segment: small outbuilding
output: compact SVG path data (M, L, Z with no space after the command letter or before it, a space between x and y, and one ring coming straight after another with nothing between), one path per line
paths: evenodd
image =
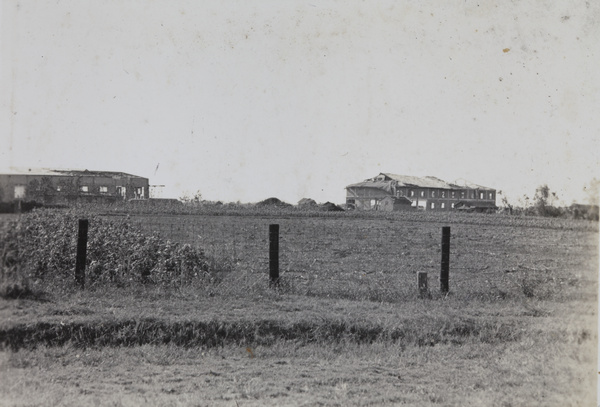
M301 208L313 208L317 206L317 202L314 200L310 198L301 198L303 199L299 200L297 206Z

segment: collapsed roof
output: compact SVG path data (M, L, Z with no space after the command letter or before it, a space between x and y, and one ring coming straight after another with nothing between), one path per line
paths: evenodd
M368 187L382 189L388 192L391 192L392 186L392 181L396 182L395 188L401 187L431 188L463 190L466 189L473 189L494 191L494 189L482 186L465 181L454 183L449 183L438 178L431 176L419 177L402 175L387 173L381 173L377 176L366 180L362 182L349 185L345 188L358 187Z

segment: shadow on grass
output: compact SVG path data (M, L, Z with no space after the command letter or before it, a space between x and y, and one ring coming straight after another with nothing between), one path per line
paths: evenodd
M8 300L13 300L24 299L41 302L49 302L51 301L48 294L42 291L36 290L32 290L30 287L17 284L11 284L13 285L8 285L0 289L0 298Z

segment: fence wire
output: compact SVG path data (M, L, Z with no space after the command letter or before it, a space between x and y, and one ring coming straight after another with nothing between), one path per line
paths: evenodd
M431 287L438 284L441 256L441 229L444 224L394 221L387 219L372 219L274 218L243 216L136 216L131 219L146 233L160 236L165 239L186 243L203 250L209 256L232 265L234 270L268 276L269 268L269 224L280 224L279 259L281 277L302 285L313 281L348 284L372 284L376 279L383 290L387 284L416 286L416 272L427 271ZM483 290L512 286L526 271L544 273L557 267L555 248L562 243L564 249L569 247L559 233L552 234L549 239L540 239L539 231L533 230L484 226L469 224L451 225L450 262L450 287ZM533 242L533 245L523 246L522 241Z

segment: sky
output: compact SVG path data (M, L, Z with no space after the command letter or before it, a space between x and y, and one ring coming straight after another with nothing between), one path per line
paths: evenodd
M585 199L583 188L600 175L600 120L597 115L600 99L600 6L598 2L538 0L504 1L279 1L111 0L99 2L2 0L0 12L0 168L68 168L121 171L149 178L151 185L165 185L160 196L176 198L199 191L206 200L255 202L272 196L294 204L302 198L344 203L346 186L383 173L437 177L447 181L464 180L501 190L512 203L534 194L537 187L545 183L567 204Z

